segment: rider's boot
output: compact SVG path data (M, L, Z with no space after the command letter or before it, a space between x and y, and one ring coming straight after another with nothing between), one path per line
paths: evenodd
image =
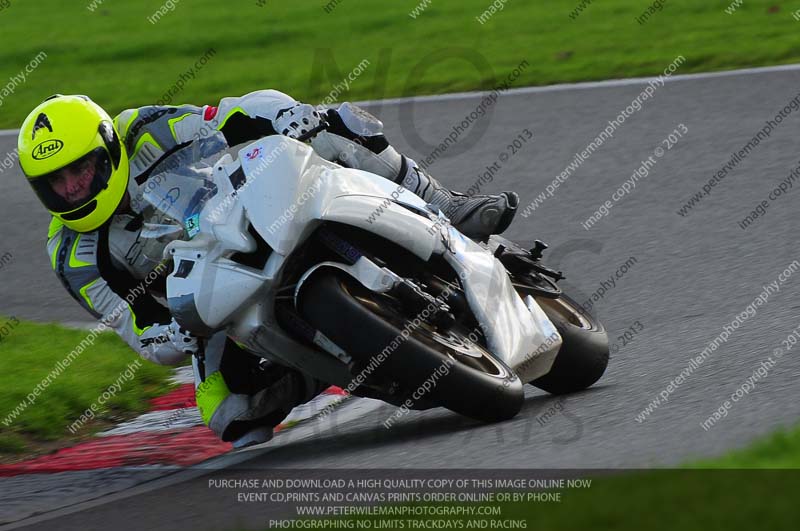
M397 152L382 133L383 125L377 118L357 106L346 102L336 110L329 110L326 116L329 123L328 130L318 134L312 141L315 151L323 157L347 166L378 174L399 184L441 210L461 232L472 238L483 239L492 234L502 233L510 224L517 210L519 198L515 192L504 192L498 195L466 194L449 190L417 165L415 161Z
M401 177L396 181L429 203L439 208L463 234L472 238L483 239L492 234L499 234L506 230L514 218L519 202L519 196L514 192L507 191L496 195L466 194L449 190L419 167L413 160L401 155L404 172L400 172ZM395 149L390 146L386 151Z

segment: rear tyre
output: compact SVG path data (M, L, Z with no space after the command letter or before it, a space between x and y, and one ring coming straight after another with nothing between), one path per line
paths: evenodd
M550 371L545 375L528 383L552 394L566 394L586 389L598 381L605 372L609 359L608 337L603 325L591 315L582 310L578 304L568 296L563 294L556 299L541 297L535 298L555 326L562 337L563 343Z
M299 297L298 308L302 316L357 361L353 377L366 372L372 362L373 368L366 375L395 383L402 393L415 402L436 404L476 420L491 422L506 420L515 416L521 408L524 397L523 385L517 376L501 361L494 358L479 342L480 334L458 323L446 330L441 330L414 316L407 316L395 298L366 289L350 276L335 270L323 268L307 280ZM426 382L430 388L420 397L418 391Z

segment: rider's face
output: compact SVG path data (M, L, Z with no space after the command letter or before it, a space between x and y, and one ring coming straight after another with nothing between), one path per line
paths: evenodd
M96 162L96 155L92 155L69 165L61 170L49 180L53 191L68 202L71 206L77 206L81 204L89 197L91 189L91 184L95 174Z

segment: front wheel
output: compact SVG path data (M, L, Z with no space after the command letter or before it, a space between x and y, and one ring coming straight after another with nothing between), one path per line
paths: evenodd
M576 302L563 294L557 298L537 297L536 300L553 323L562 337L563 342L551 369L548 373L529 383L551 394L564 394L579 391L589 387L599 380L606 370L609 359L609 350L607 333L600 322L581 308Z
M324 268L308 279L299 298L298 310L309 324L324 334L355 360L354 377L364 374L368 377L375 377L398 388L401 395L417 403L434 403L471 418L487 422L507 420L515 416L521 408L524 399L523 384L507 365L490 354L480 343L480 333L457 323L445 330L427 322L418 315L408 315L398 300L389 295L373 292L348 275Z

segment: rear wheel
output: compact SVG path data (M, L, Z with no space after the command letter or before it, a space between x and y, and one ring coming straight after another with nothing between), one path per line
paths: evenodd
M600 322L581 308L576 302L564 294L557 298L537 297L536 300L553 323L562 337L563 343L550 371L545 375L528 383L553 394L564 394L586 389L598 381L605 371L609 360L609 351L607 333Z
M502 421L513 417L519 412L524 398L523 387L519 379L502 361L495 359L481 343L482 335L478 329L472 330L457 322L445 330L421 319L423 314L410 315L394 297L369 290L350 276L334 270L323 268L306 281L299 298L298 308L302 316L315 328L324 334L356 360L354 377L364 374L368 377L389 384L414 403L433 403L469 417L486 422Z

